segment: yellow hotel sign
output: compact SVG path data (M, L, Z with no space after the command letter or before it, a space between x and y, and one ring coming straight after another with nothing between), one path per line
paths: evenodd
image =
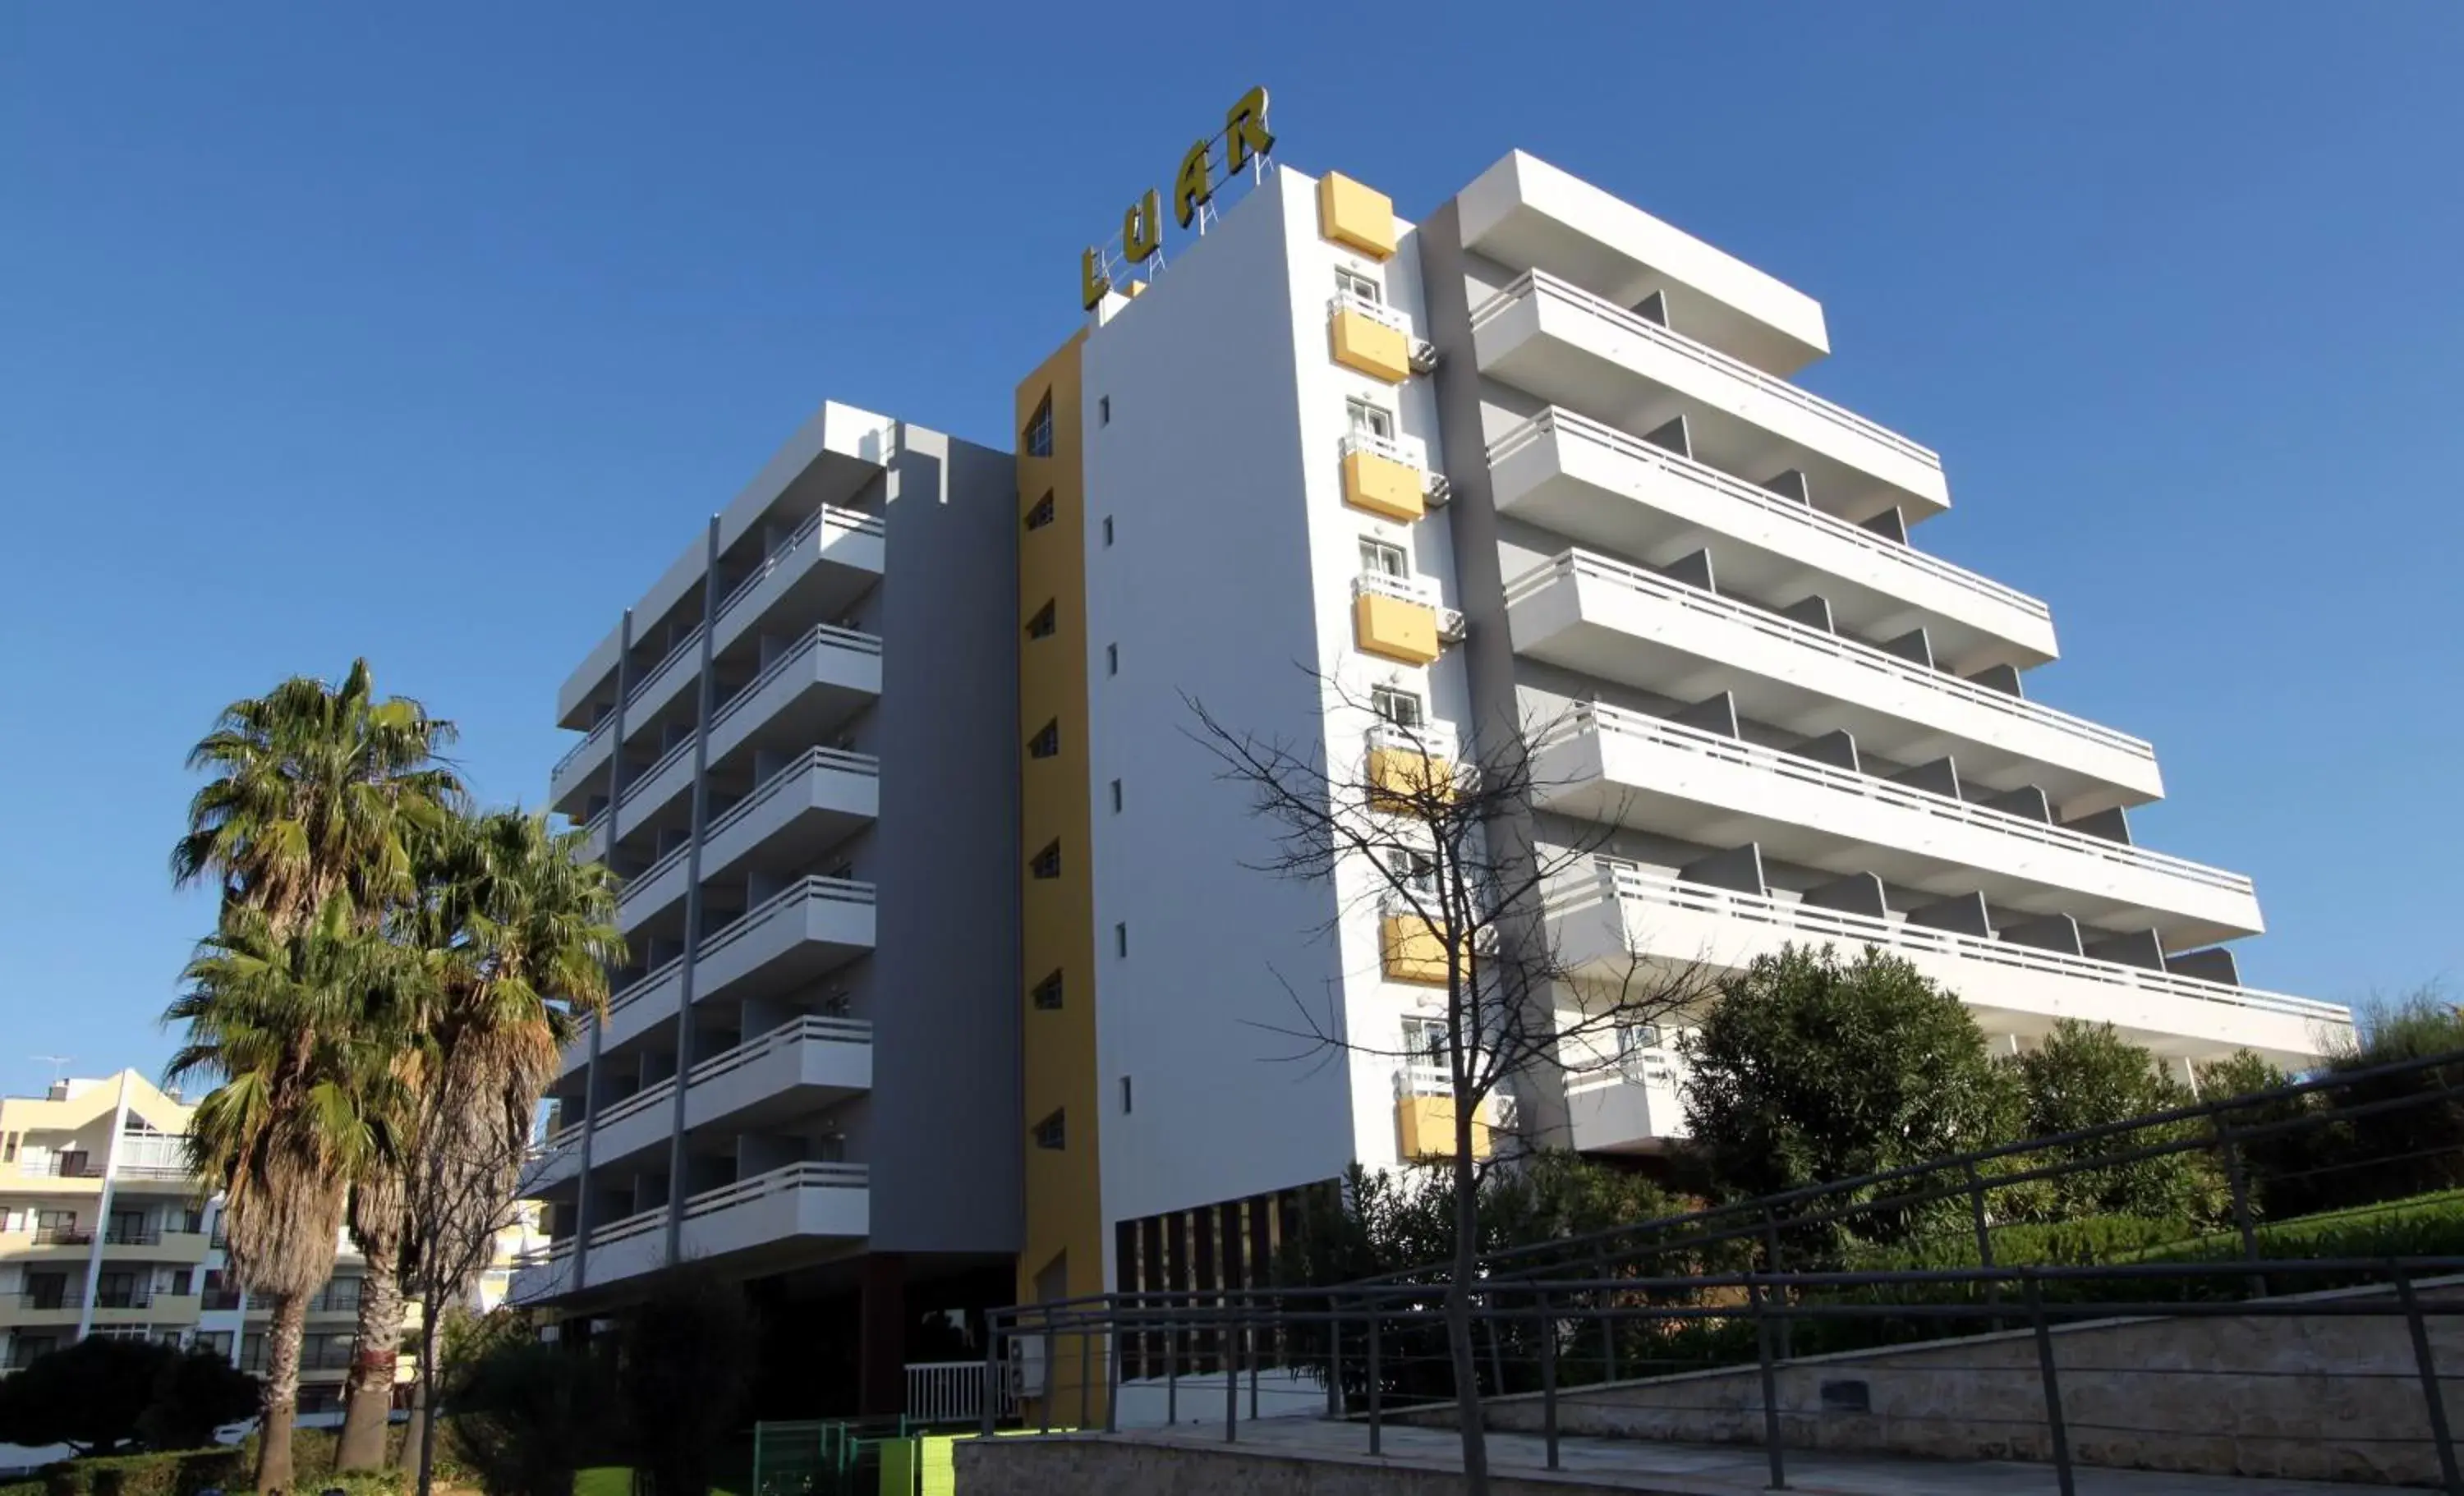
M1200 209L1236 172L1269 154L1274 139L1267 125L1268 98L1264 86L1246 92L1227 112L1225 126L1218 135L1195 142L1184 155L1175 179L1174 204L1177 225L1187 231ZM1162 243L1159 191L1151 187L1124 212L1121 239L1124 259L1131 265L1142 264L1159 253ZM1092 311L1113 287L1098 249L1090 247L1082 252L1082 304ZM1223 158L1219 173L1212 149L1218 140L1223 142Z

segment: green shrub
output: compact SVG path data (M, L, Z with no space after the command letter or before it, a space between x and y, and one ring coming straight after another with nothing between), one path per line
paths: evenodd
M231 1489L244 1483L249 1468L236 1449L221 1447L73 1460L46 1467L40 1474L43 1496L189 1496L209 1488Z
M0 1484L0 1496L46 1496L47 1487L43 1480L33 1480Z
M408 1472L389 1467L378 1470L358 1470L336 1475L321 1481L316 1488L319 1496L327 1492L340 1491L344 1496L403 1496L412 1484Z

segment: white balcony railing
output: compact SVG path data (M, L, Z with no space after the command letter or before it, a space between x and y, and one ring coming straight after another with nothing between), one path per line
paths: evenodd
M688 1086L698 1087L788 1048L806 1042L870 1045L873 1025L864 1021L805 1015L693 1066L688 1072Z
M1936 794L1643 714L1596 703L1578 703L1571 716L1540 746L1571 735L1594 733L1686 751L1947 822L1959 823L2118 866L2167 874L2203 886L2245 895L2255 894L2251 878L2164 853Z
M1361 429L1354 429L1346 433L1340 442L1340 452L1345 455L1361 452L1377 456L1426 473L1429 467L1425 443L1422 438L1406 435L1383 435Z
M1453 761L1461 756L1455 728L1449 723L1433 720L1408 725L1380 720L1372 724L1367 733L1367 743L1372 748L1423 756Z
M813 627L792 648L773 661L714 715L710 727L714 733L771 683L790 671L825 645L878 657L882 651L882 642L877 636L825 625Z
M781 793L807 773L825 768L877 780L880 770L880 760L874 756L815 746L805 751L768 778L749 795L713 821L704 834L705 847Z
M1328 310L1330 319L1336 315L1348 311L1359 314L1401 333L1408 339L1414 337L1414 327L1409 315L1400 308L1348 291L1339 292L1330 299Z
M702 941L696 953L696 963L706 961L792 908L809 900L824 900L869 906L876 902L873 884L817 875L804 877L750 910Z
M917 1424L932 1425L972 1423L983 1417L988 1370L983 1360L906 1364L906 1418ZM1016 1363L1005 1359L989 1372L995 1400L993 1415L996 1419L1011 1418L1018 1413L1020 1379Z
M2050 623L2051 609L2044 602L1910 546L1890 540L1858 524L1782 496L1617 429L1552 406L1508 431L1487 448L1487 460L1493 468L1526 448L1551 436L1605 446L1622 456L1712 490L1765 516L1905 568Z
M1572 875L1551 891L1547 903L1551 915L1570 914L1596 901L1605 887L1622 905L1628 901L1717 915L1771 929L1776 942L1833 943L1904 952L1927 952L2013 968L2074 977L2120 988L2343 1024L2350 1022L2350 1011L2342 1005L2261 991L2163 971L1774 898L1714 888L1629 868L1603 868L1595 875Z
M693 1220L783 1193L821 1188L866 1189L869 1176L865 1164L808 1162L793 1164L690 1197L685 1203L684 1219Z
M1855 667L1909 681L2008 717L2063 733L2152 763L2155 750L2143 739L1904 659L1875 647L1797 623L1703 589L1677 583L1647 570L1580 551L1567 551L1539 564L1508 583L1504 592L1508 607L1559 582L1591 579L1780 640Z
M642 1236L664 1227L668 1217L668 1207L661 1205L621 1219L597 1227L590 1232L587 1244L595 1250Z
M1471 310L1469 320L1474 330L1527 297L1538 297L1597 319L1624 335L1645 340L1713 371L1745 383L1761 393L1852 430L1938 472L1941 458L1933 451L1783 380L1689 339L1606 299L1541 271L1528 272Z
M1395 1089L1397 1100L1415 1096L1437 1097L1450 1097L1454 1094L1451 1077L1445 1065L1438 1062L1418 1061L1401 1066L1395 1073Z
M794 558L800 548L825 527L879 538L886 534L883 520L878 517L825 504L802 523L728 592L718 606L717 619L724 624L736 605L763 582Z

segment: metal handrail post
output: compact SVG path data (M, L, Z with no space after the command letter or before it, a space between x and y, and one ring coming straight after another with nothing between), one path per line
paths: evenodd
M2038 1354L2040 1380L2046 1402L2049 1432L2060 1496L2075 1496L2075 1480L2064 1416L2060 1397L2055 1353L2037 1278L2033 1272L2023 1270L2022 1279Z
M1548 1295L1544 1292L1538 1296L1538 1330L1541 1339L1541 1375L1546 1467L1552 1471L1560 1468L1559 1428L1557 1415L1557 1378L1556 1326L1551 1317Z
M1380 1333L1377 1309L1373 1299L1369 1313L1367 1356L1368 1381L1369 1452L1374 1456L1381 1452Z
M1225 1439L1228 1443L1237 1441L1239 1392L1238 1327L1228 1294L1219 1298L1220 1325L1218 1339L1221 1356L1225 1389Z
M1749 1278L1747 1285L1749 1308L1754 1318L1770 1483L1769 1489L1787 1489L1784 1455L1770 1317L1766 1311L1767 1288L1759 1282Z
M2425 1396L2428 1419L2439 1463L2443 1489L2451 1496L2464 1496L2464 1477L2460 1477L2438 1372L2415 1287L2409 1274L2400 1266L2394 1269L2396 1287L2405 1310L2409 1331Z

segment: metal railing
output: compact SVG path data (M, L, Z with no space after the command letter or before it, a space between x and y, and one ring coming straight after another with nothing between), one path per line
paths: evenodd
M43 1310L75 1309L87 1308L87 1295L82 1283L55 1288L41 1287L23 1289L16 1296L21 1309ZM150 1308L155 1300L151 1283L127 1286L102 1285L94 1291L91 1307L102 1309L126 1309Z
M713 713L709 731L714 734L764 689L825 646L877 657L882 653L882 641L876 636L824 624L806 632L794 647L783 652Z
M679 955L646 972L618 990L609 1000L607 1010L610 1015L636 1001L681 968L683 957ZM577 1031L579 1036L587 1034L587 1028Z
M2440 1367L2431 1326L2464 1314L2464 1259L2437 1233L2321 1238L2308 1221L2368 1222L2351 1207L2316 1215L2322 1182L2402 1204L2464 1182L2464 1051L2389 1064L1644 1222L1485 1254L1463 1295L1445 1264L1344 1284L1233 1284L1111 1293L993 1311L986 1375L1016 1354L1037 1367L1038 1421L1116 1424L1125 1385L1164 1402L1168 1423L1221 1411L1227 1441L1260 1413L1263 1374L1315 1384L1328 1416L1360 1422L1373 1454L1392 1419L1454 1404L1459 1364L1444 1322L1450 1307L1469 1322L1471 1385L1488 1425L1539 1433L1553 1469L1563 1436L1599 1421L1563 1418L1563 1397L1624 1403L1645 1437L1712 1442L1760 1439L1773 1488L1786 1487L1790 1446L1916 1452L1887 1441L1924 1424L1924 1453L2041 1461L2069 1493L2079 1463L2133 1463L2132 1439L2205 1442L2232 1427L2276 1444L2266 1458L2299 1463L2321 1442L2364 1449L2374 1479L2462 1490L2445 1402L2464 1370ZM2012 1234L2037 1218L2010 1214L2057 1184L2102 1189L2118 1170L2169 1157L2203 1159L2230 1183L2227 1224L2210 1236L2089 1243L2068 1258ZM2259 1205L2291 1187L2291 1233L2267 1235ZM2064 1378L2096 1377L2096 1406L2065 1408ZM2256 1399L2270 1397L2270 1427L2241 1421ZM2165 1390L2115 1388L2132 1377L2165 1378ZM2377 1420L2363 1428L2346 1403L2372 1408ZM2232 1458L2258 1458L2245 1439Z
M830 1043L869 1045L872 1042L872 1025L866 1021L805 1015L780 1025L756 1038L697 1063L687 1071L688 1086L696 1087L803 1043Z
M1380 571L1364 571L1354 577L1353 584L1353 595L1375 594L1435 608L1441 606L1441 592L1436 580L1421 576L1401 576Z
M551 782L561 779L566 769L583 756L589 748L605 739L611 729L616 715L612 712L604 715L588 729L582 740L576 744L559 759L551 768Z
M766 779L748 795L712 821L704 834L704 846L709 845L762 805L777 797L807 773L823 769L878 779L881 762L876 756L817 746L807 749Z
M2051 611L2046 603L1911 546L1889 540L1861 526L1801 502L1796 502L1615 428L1552 406L1507 432L1487 448L1487 460L1493 469L1521 451L1551 436L1608 448L1619 455L1706 489L1767 517L1900 567L1909 568L2050 625Z
M853 880L812 875L798 880L702 940L696 952L696 962L706 961L792 907L813 900L870 906L876 901L874 885Z
M608 1106L595 1119L595 1124L602 1132L628 1118L647 1111L672 1097L675 1089L675 1079L672 1075L643 1088Z
M1329 319L1345 312L1355 313L1401 333L1409 340L1416 334L1409 313L1385 302L1347 290L1336 293L1328 303Z
M869 1172L864 1164L805 1161L792 1164L687 1198L683 1215L688 1221L722 1211L774 1195L810 1189L867 1189Z
M210 1287L200 1290L200 1308L202 1311L218 1312L236 1310L241 1307L243 1296L239 1289L231 1287Z
M909 1363L905 1368L905 1415L913 1422L929 1425L977 1423L988 1414L1000 1420L1015 1418L1019 1409L1020 1378L1015 1364L988 1367L983 1361Z
M619 803L628 806L668 770L693 752L696 741L695 734L687 733L678 741L663 751L660 757L639 774L628 778L619 797Z
M37 1225L33 1232L33 1244L39 1246L50 1245L67 1245L83 1246L93 1244L94 1231L90 1227Z
M2201 1001L2340 1024L2350 1023L2350 1010L2342 1005L2013 942L1708 886L1630 868L1603 867L1592 875L1572 874L1550 891L1548 913L1560 919L1611 899L1696 912L1774 929L1782 939L1928 953L2083 979L2157 996Z
M589 1233L588 1245L593 1251L664 1227L668 1215L668 1207L662 1204L598 1226Z
M627 693L625 698L627 707L632 706L664 683L664 678L668 671L696 651L706 631L704 626L696 625L675 643Z
M161 1244L164 1236L160 1229L152 1226L121 1227L115 1226L106 1230L103 1240L105 1245L152 1246Z
M825 504L803 521L742 579L730 588L718 606L717 618L723 626L737 605L757 587L797 557L800 547L817 535L825 524L836 529L879 538L887 533L881 517Z
M1572 548L1530 568L1506 584L1505 599L1508 607L1556 583L1588 578L1836 659L1847 665L1927 689L2012 719L2056 730L2152 763L2155 752L2145 740L1900 657L1875 647L1790 620L1705 590L1668 580L1651 571Z
M1540 749L1586 733L1634 740L1709 757L1726 762L1943 821L1955 822L2105 863L2173 876L2212 889L2255 897L2251 878L2115 840L1922 790L1645 714L1598 703L1576 703L1573 712L1537 744Z
M1420 437L1407 435L1382 435L1365 429L1353 429L1341 438L1339 451L1345 455L1359 452L1375 455L1426 473L1429 469L1425 441Z
M1758 392L1877 442L1900 455L1939 471L1942 460L1932 450L1792 384L1692 340L1547 273L1529 271L1471 310L1469 321L1475 331L1517 302L1532 297L1558 302L1627 336L1638 338L1747 385Z
M1415 724L1400 724L1380 719L1370 726L1365 738L1371 748L1423 756L1452 761L1460 757L1459 739L1451 723L1432 719Z

